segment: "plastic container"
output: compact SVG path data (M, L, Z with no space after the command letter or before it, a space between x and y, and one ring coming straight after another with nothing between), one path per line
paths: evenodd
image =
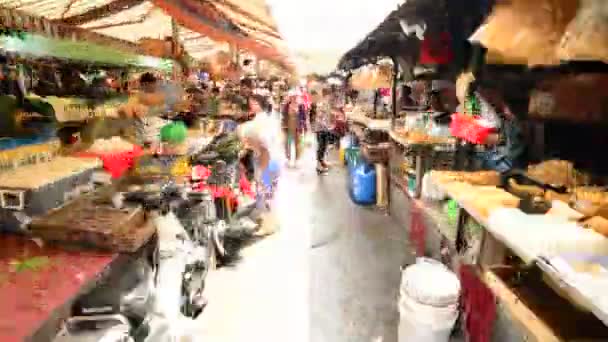
M16 148L17 146L15 139L11 138L0 138L0 151L4 150L8 150Z
M355 167L351 175L352 188L351 197L354 202L361 205L371 205L376 203L376 172L374 166L362 163Z
M399 335L399 342L448 342L453 328L458 316L458 311L460 291L460 283L455 274L442 264L434 260L425 258L418 258L416 263L406 268L403 272L400 293L399 310L400 314Z
M351 167L355 165L359 162L360 156L360 149L357 147L350 147L345 149L345 161L347 166Z

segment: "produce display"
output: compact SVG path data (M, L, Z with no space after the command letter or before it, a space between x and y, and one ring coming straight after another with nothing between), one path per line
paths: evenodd
M62 157L56 157L49 162L27 165L0 173L0 187L12 189L36 189L48 184L54 183L59 180L92 168L101 167L101 163L98 159L88 158Z
M433 136L422 132L414 131L409 131L402 129L391 132L393 136L397 138L397 140L402 142L406 144L452 144L455 142L455 138L440 136Z
M220 134L213 139L206 148L196 155L192 156L192 164L198 164L205 165L214 160L222 160L229 164L237 160L242 146L237 135L233 133L228 134Z
M105 154L114 152L118 152L131 151L134 146L133 144L124 140L119 137L113 137L109 139L97 139L93 144L88 150L88 152L99 154Z
M572 188L575 186L581 186L589 183L589 176L577 171L574 167L573 163L569 161L559 160L549 160L536 165L531 166L528 168L527 175L532 178L547 184L558 186L565 186L568 188Z
M50 159L54 156L58 154L60 147L60 142L57 140L53 140L44 144L27 145L7 150L0 151L0 170L9 170L21 165L35 163L39 161L45 161Z
M518 208L520 199L502 189L492 186L477 186L466 183L459 182L443 183L443 189L449 194L451 198L455 200L469 210L473 211L483 218L487 218L492 211L501 208Z
M463 172L457 171L432 171L431 176L435 182L441 183L454 182L459 182L468 183L472 185L489 185L496 186L500 184L500 176L498 172L494 171Z

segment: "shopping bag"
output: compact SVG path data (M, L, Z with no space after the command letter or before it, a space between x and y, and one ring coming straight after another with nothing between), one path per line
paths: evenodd
M466 115L461 113L454 113L452 116L452 121L450 125L450 132L453 136L474 144L484 144L488 136L494 129L481 125L475 117Z

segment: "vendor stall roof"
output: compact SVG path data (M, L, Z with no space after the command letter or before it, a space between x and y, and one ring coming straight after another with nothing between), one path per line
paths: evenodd
M232 1L206 1L180 0L172 1L156 0L152 1L134 0L26 0L20 1L0 0L0 7L19 9L37 16L41 16L61 23L78 26L124 40L135 42L142 38L162 38L172 35L170 14L182 26L180 30L180 40L184 43L186 51L196 58L207 53L207 48L212 53L220 49L224 49L227 43L233 44L253 52L261 58L272 60L289 69L285 54L273 45L280 41L280 36L275 32L273 23L259 14L251 14L246 10L239 7ZM276 35L275 40L267 39L267 35ZM258 6L262 1L254 1ZM266 19L270 24L263 23ZM251 5L247 7L258 8Z
M482 3L486 0L475 0L471 1L461 0L408 0L394 11L356 46L345 54L341 59L338 65L338 69L355 69L363 65L375 62L379 57L396 56L404 57L415 62L418 58L422 38L426 37L427 32L449 32L452 36L452 40L456 42L464 42L486 10Z

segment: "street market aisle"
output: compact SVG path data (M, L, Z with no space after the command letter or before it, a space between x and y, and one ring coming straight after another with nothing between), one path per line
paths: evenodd
M345 169L332 170L328 176L320 177L315 174L312 153L303 158L310 161L296 170L285 170L282 176L275 212L281 230L244 251L244 260L234 268L220 269L209 277L207 295L209 305L197 323L197 341L230 342L256 341L333 342L396 342L398 319L396 304L400 279L399 267L405 260L407 251L405 229L397 227L389 217L371 210L354 206L347 195Z

